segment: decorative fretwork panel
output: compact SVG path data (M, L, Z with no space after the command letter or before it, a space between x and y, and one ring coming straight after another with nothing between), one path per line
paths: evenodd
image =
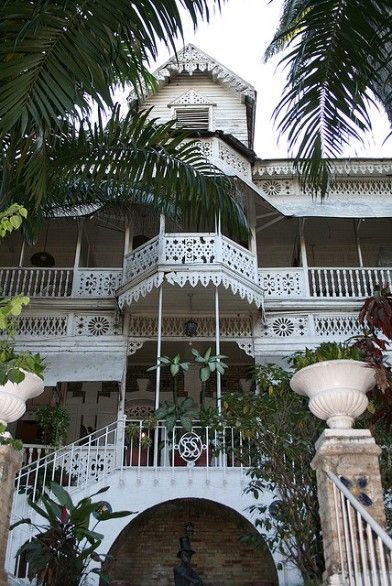
M159 261L159 238L157 237L151 240L131 253L128 254L126 258L125 273L125 281L129 281L141 275L146 273L157 265Z
M134 403L133 401L128 401L125 406L125 413L128 419L132 419L143 420L147 419L154 413L155 409L153 401L149 402L143 402L145 403L138 402Z
M316 335L324 337L332 337L330 338L342 337L346 338L357 335L361 332L357 314L338 314L333 316L321 315L314 315L314 326Z
M122 269L100 269L79 269L76 274L76 283L74 293L75 296L86 297L109 297L114 296L116 290L121 286L122 278Z
M210 139L204 139L202 140L201 140L196 143L198 147L202 153L204 157L208 159L209 158L213 156L213 141Z
M191 235L183 236L179 235L166 235L164 242L164 260L165 264L191 264L195 263L206 264L210 264L214 263L216 256L215 237L207 235Z
M17 327L17 336L64 336L67 332L67 328L68 316L65 314L51 314L53 315L44 314L42 315L23 315L18 318Z
M62 454L61 449L58 453L64 470L69 474L71 486L75 481L79 485L86 485L92 482L96 482L103 477L108 475L115 470L115 446L95 446L93 441L92 445L84 448L82 447L75 448L75 450L66 452L62 459Z
M246 178L251 179L251 167L249 161L240 155L232 148L226 145L223 141L219 141L219 159L232 168L237 174Z
M262 338L280 338L283 342L301 338L302 345L311 344L318 344L325 339L339 340L343 341L353 336L358 335L361 331L358 321L358 315L354 313L331 313L327 314L311 313L305 315L297 314L267 314L260 334Z
M220 335L224 338L229 338L252 337L252 322L250 317L236 317L220 316ZM156 336L158 327L157 318L142 316L131 316L129 330L131 336L137 338L150 338ZM162 335L165 337L184 337L184 324L189 318L189 316L173 316L163 317L162 324ZM209 337L213 338L215 335L215 319L212 317L196 317L197 325L197 337Z
M212 103L211 101L199 93L192 89L187 91L180 96L171 103L172 106L177 105L186 105L184 106L193 105L208 105Z
M390 175L392 172L392 163L388 160L359 160L352 159L344 161L334 161L331 165L334 176L345 176L349 175L364 176ZM255 177L267 176L291 176L295 175L295 171L292 161L279 161L267 162L261 161L255 164Z
M256 281L257 277L257 268L255 258L246 250L238 246L234 246L230 240L223 237L222 240L222 258L225 265L226 265L235 272L243 276L252 281Z
M278 298L282 298L305 297L305 274L303 269L277 269L259 269L259 283L264 292L265 297Z

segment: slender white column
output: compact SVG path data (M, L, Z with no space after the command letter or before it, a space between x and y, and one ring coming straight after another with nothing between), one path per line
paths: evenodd
M165 231L165 217L162 213L160 216L160 229L159 231L160 235L164 235Z
M301 264L303 268L304 272L304 279L306 295L309 297L310 296L309 279L308 263L305 238L304 233L305 218L299 220L299 232L300 250L300 254Z
M127 360L126 360L123 373L122 379L119 383L119 388L120 394L118 408L118 419L119 419L124 415L125 411L126 386L127 366Z
M215 328L216 350L216 355L220 354L220 331L219 308L219 295L218 286L215 289ZM221 376L219 372L217 372L216 383L216 395L217 407L218 413L221 413Z
M161 285L159 289L158 314L158 320L157 343L157 361L161 354L161 348L162 326L162 313L163 291L163 285ZM159 409L160 395L160 367L158 367L156 371L156 379L155 402L155 409Z
M84 225L84 220L83 218L79 220L78 227L77 243L76 244L74 260L74 269L75 271L79 268L81 252L82 237Z
M124 236L124 256L129 252L130 248L130 226L129 222L127 222L125 227Z
M250 226L249 245L249 249L252 254L257 258L257 251L256 228L256 216L254 195L249 193L248 196L248 219Z
M19 267L21 267L23 266L23 262L25 249L25 240L23 239L21 248L20 252L19 261Z
M358 260L359 267L363 267L363 259L360 241L359 234L359 228L361 220L354 219L353 221L354 231L355 241Z
M84 226L84 218L80 218L78 225L78 229L77 240L75 251L73 272L72 293L75 294L79 286L79 281L78 268L79 270L81 252L82 238Z

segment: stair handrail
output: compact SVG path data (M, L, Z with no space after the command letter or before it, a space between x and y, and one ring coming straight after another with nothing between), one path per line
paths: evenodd
M44 486L48 480L54 480L70 488L74 486L80 487L84 482L80 475L82 470L86 482L90 473L88 469L90 462L103 456L105 460L109 449L118 449L119 428L121 424L121 418L95 431L90 434L52 452L28 463L22 467L16 477L16 492L23 490L29 491L34 500L41 482ZM105 463L100 467L97 462L95 469L96 481L101 475L106 476L109 464ZM76 468L72 465L75 454L79 455ZM87 466L83 467L81 455L87 458ZM116 468L116 462L111 462L110 469ZM105 443L100 443L103 438ZM39 474L42 476L40 481ZM68 477L68 481L64 480ZM74 483L76 477L76 485Z
M339 575L352 586L361 586L373 584L380 584L384 586L392 586L392 539L383 528L354 496L337 475L329 470L324 471L333 485L333 495L336 520L340 565ZM338 496L340 492L340 507Z
M376 534L383 542L386 547L392 552L392 538L387 533L369 513L364 507L335 474L330 471L325 472L330 479L343 494L361 516L364 521L368 523Z

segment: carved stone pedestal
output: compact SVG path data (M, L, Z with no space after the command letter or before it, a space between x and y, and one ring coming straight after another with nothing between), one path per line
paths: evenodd
M15 480L15 475L21 465L21 455L13 448L9 446L0 446L0 485L1 489L0 494L0 586L8 586L7 578L4 567L7 544L9 532L10 516L14 492Z
M333 484L327 476L326 471L332 472L349 484L354 495L362 491L369 499L367 509L374 519L383 527L385 526L385 516L383 494L380 475L379 460L380 449L368 430L342 429L325 429L316 444L316 454L312 462L312 466L316 471L317 475L318 495L325 561L326 565L325 584L336 585L340 584L339 579L340 562L338 538L338 529L334 501Z

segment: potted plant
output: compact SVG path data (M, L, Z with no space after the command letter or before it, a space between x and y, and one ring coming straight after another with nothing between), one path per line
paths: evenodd
M65 407L59 405L53 406L47 405L39 408L36 413L36 418L42 433L42 440L44 444L51 446L57 449L65 443L70 423L70 415Z
M29 498L29 506L45 520L45 525L35 523L29 518L23 519L11 526L11 530L22 524L30 525L34 530L34 536L23 544L19 549L17 555L22 556L27 564L29 580L45 586L77 586L85 580L90 573L98 574L102 581L109 582L108 577L102 573L102 564L107 556L97 553L104 536L95 530L99 523L108 520L127 516L132 513L128 511L112 512L110 504L104 501L92 502L92 497L107 491L109 487L105 487L89 497L84 498L75 504L66 490L53 482L51 487L51 494L42 494L40 506ZM99 566L92 566L91 561L98 562Z
M0 343L0 422L6 425L19 419L24 413L26 409L26 401L41 394L44 390L43 377L44 365L41 357L37 354L32 354L28 352L17 353L9 342L4 341Z
M147 466L148 462L149 450L152 444L152 440L150 436L144 429L142 426L135 424L128 424L125 430L126 448L126 464L134 466L140 465L141 466Z
M326 420L329 427L337 429L350 429L355 419L364 412L368 404L366 393L376 385L375 371L369 363L363 360L364 356L359 347L329 342L321 344L318 348L311 350L306 348L304 352L295 354L292 361L295 371L290 383L292 389L299 394L309 396L309 408L313 414L321 419Z

